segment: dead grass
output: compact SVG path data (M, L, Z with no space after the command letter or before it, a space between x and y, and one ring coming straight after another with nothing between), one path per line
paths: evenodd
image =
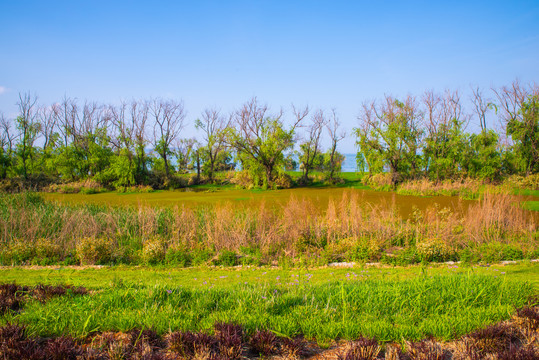
M246 248L256 249L262 253L277 257L284 255L293 257L302 256L306 251L317 252L334 249L339 252L362 248L378 257L390 249L416 247L424 252L427 260L441 260L463 249L493 243L516 245L525 252L537 251L538 240L535 219L531 213L515 205L512 196L505 194L484 193L483 198L466 210L456 211L434 205L423 211L416 210L408 220L400 217L396 203L388 201L375 205L365 201L358 193L343 193L341 200L330 200L326 210L322 212L314 201L292 197L280 207L268 207L264 201L256 208L239 208L226 203L195 209L183 206L171 209L142 206L135 208L72 207L45 203L37 206L26 203L8 203L0 219L0 240L3 245L3 257L20 256L19 264L36 257L36 251L46 254L52 254L59 259L81 251L81 238L91 245L93 239L106 239L111 243L112 260L118 247L127 246L134 251L140 251L148 240L161 239L165 247L185 250L204 249L219 252L223 250L239 252ZM78 253L77 258L85 258Z

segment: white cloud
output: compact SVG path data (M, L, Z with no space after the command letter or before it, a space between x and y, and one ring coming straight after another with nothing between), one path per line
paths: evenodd
M0 86L0 95L5 93L9 90L5 87L3 86Z

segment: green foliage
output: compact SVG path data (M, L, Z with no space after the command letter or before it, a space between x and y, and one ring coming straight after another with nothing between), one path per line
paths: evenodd
M79 260L81 265L105 264L111 262L114 248L111 240L102 237L98 238L92 237L85 237L77 240L76 249L76 255Z
M487 180L497 180L501 178L503 169L502 164L502 155L498 148L499 148L499 135L492 130L484 131L478 134L472 134L470 137L470 147L471 152L467 155L468 164L468 174L472 177Z
M539 95L528 96L528 101L523 103L517 114L510 119L507 124L507 133L514 142L513 149L516 158L517 168L522 172L527 174L539 172Z
M359 168L364 171L368 168L370 173L378 172L387 167L392 175L392 181L394 185L404 178L414 178L419 174L420 166L420 157L418 153L423 131L418 127L419 115L417 110L409 100L403 102L387 97L386 104L377 109L374 103L370 109L366 109L363 116L364 126L354 129L357 139L357 144L359 149L357 159Z
M216 265L229 266L236 266L238 263L238 259L236 253L232 251L228 250L223 250L219 253L218 257L215 262Z
M259 186L265 189L272 188L274 184L274 180L278 173L284 171L284 152L291 149L294 144L295 125L287 130L279 117L271 117L265 115L266 109L259 107L255 98L252 101L244 106L244 111L238 119L238 124L233 128L228 128L226 136L227 142L233 146L243 169L248 171L254 185Z
M447 123L439 123L435 131L425 138L424 154L426 166L426 171L430 178L436 181L458 177L465 169L470 155L469 144L469 135L463 131L463 121L453 118ZM476 143L480 145L481 138ZM481 151L478 145L478 150Z
M193 263L193 258L191 254L185 249L174 247L169 247L166 252L165 258L165 262L167 265L171 265L185 267L189 266Z

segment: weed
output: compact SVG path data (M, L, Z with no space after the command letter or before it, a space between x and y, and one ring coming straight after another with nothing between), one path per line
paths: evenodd
M467 335L465 340L469 342L472 347L483 353L497 353L508 347L513 343L518 340L514 331L512 328L504 324L496 324L473 332Z
M500 352L496 355L498 360L535 360L539 359L539 352L532 347L526 347L522 348L510 347L510 348Z
M374 338L370 339L364 338L359 339L348 343L346 347L337 357L338 360L375 360L377 357L381 349L378 343Z
M418 342L407 342L407 353L410 359L411 360L450 360L450 354L442 349L439 344L431 341L422 341Z
M229 323L216 323L214 327L218 344L219 353L227 358L231 360L238 359L241 357L242 350L243 344L243 330L241 326L237 324Z
M250 339L249 343L251 347L254 352L260 355L267 356L277 354L279 350L278 347L278 339L273 332L266 330L257 330Z
M306 356L310 355L311 353L304 338L300 336L293 338L282 338L282 351L287 357L291 359L295 359Z

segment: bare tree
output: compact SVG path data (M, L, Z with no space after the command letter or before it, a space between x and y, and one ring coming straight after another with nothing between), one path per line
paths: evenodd
M52 108L60 134L63 139L63 145L67 147L70 143L74 143L75 136L77 132L76 127L76 119L78 115L78 106L76 100L70 98L64 97L61 103L52 105Z
M56 128L57 120L55 113L54 107L43 106L39 108L38 113L39 121L41 125L41 133L44 139L43 144L43 149L45 150L50 146L54 146L54 136Z
M156 151L163 160L165 169L165 175L168 180L170 170L169 157L173 155L172 145L178 138L183 127L186 114L184 108L183 102L167 101L160 99L154 99L150 105L150 111L155 121L154 126L153 146Z
M20 146L17 152L20 158L24 177L28 179L28 165L32 166L34 155L33 151L35 140L36 140L40 130L40 126L36 109L37 97L35 96L31 96L29 92L24 94L19 94L19 100L17 104L19 108L19 115L16 120L16 124L20 134ZM30 164L26 163L30 160Z
M486 119L486 115L489 109L491 103L490 99L486 98L482 91L479 87L472 87L472 93L471 100L474 106L474 111L478 118L480 125L482 133L487 130Z
M5 117L3 113L0 113L0 179L3 179L7 177L8 170L11 165L12 161L13 150L14 142L17 136L11 129L11 122L7 119Z
M139 177L138 181L141 181L143 176L147 173L147 158L145 150L145 147L147 143L146 130L149 112L149 104L145 101L137 101L133 100L131 104L130 111L133 128L133 132L135 151L137 162L137 176Z
M309 170L313 169L316 159L320 154L322 132L327 124L327 120L323 111L324 110L317 110L311 117L310 123L306 126L307 134L305 141L300 146L300 151L299 158L303 172L302 181L303 183L307 183Z
M328 180L332 183L335 179L335 172L338 166L337 151L337 144L346 137L346 133L344 129L340 129L340 125L341 125L336 112L336 109L332 109L331 114L326 125L327 130L330 138L329 159L329 173Z
M18 135L13 131L11 127L12 125L9 119L5 118L4 114L0 114L0 143L5 150L7 148L7 154L12 154L14 149L14 144L18 137Z
M109 106L110 115L114 131L114 136L111 137L111 143L117 152L121 149L127 149L129 154L129 161L133 162L133 146L134 128L133 119L127 117L130 115L129 110L129 105L125 102L122 101L119 106Z
M216 164L220 155L227 148L225 130L230 126L231 118L221 115L220 111L216 109L212 109L208 108L203 111L201 118L196 120L195 124L196 128L203 131L203 138L205 145L199 148L206 159L208 176L210 182L213 182L213 178Z

